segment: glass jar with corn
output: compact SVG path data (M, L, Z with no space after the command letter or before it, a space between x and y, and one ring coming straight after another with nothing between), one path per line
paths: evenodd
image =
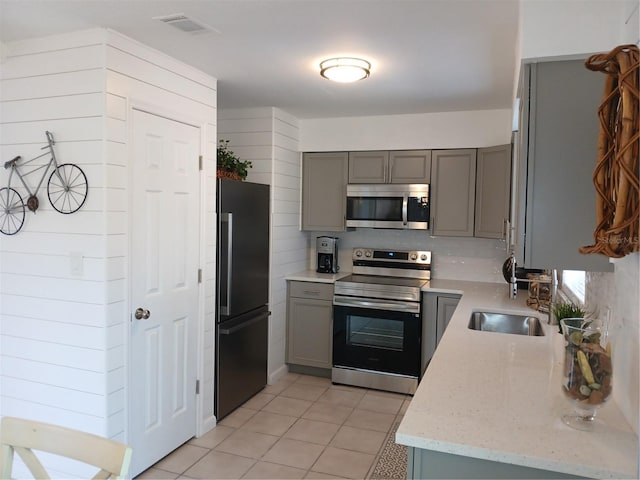
M564 358L564 365L562 390L573 406L574 412L562 416L562 420L569 426L582 430L593 430L596 423L596 411L610 397L612 390L612 373L611 346L606 338L606 334L596 321L575 318L560 320L565 343Z

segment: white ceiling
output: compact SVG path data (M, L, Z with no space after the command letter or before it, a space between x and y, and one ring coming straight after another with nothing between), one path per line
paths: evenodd
M218 108L278 107L300 118L380 115L511 108L518 17L518 0L118 0L0 0L0 41L4 42L96 27L108 27L194 66L218 79ZM319 77L318 60L342 54L360 56L371 60L373 66L370 78L351 84L336 84ZM197 35L185 33L151 18L180 12L216 30Z

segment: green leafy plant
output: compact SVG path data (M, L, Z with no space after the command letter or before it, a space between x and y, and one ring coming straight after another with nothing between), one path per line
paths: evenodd
M229 140L220 139L218 143L217 152L217 167L227 172L236 174L241 180L245 180L248 174L248 169L252 167L252 161L242 161L233 151L228 148Z
M565 318L584 318L587 312L584 306L576 304L570 301L566 302L558 302L554 304L553 309L553 314L555 315L560 333L562 332L560 321Z

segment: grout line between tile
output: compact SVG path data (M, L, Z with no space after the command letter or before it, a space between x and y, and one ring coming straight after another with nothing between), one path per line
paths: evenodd
M253 461L250 467L244 472L240 478L245 478L248 472L268 454L275 446L293 427L300 420L304 420L315 421L321 423L329 423L339 426L326 444L319 444L302 440L291 439L313 445L321 445L322 449L320 453L309 469L304 469L271 461L268 463L272 463L301 470L305 470L305 478L310 472L321 473L314 469L318 461L326 451L342 428L366 396L372 390L363 388L359 389L364 393L355 406L341 405L351 409L350 413L338 424L330 422L326 422L318 420L306 419L302 417L315 405L319 403L329 405L337 405L330 402L323 402L319 400L326 392L330 390L333 384L329 384L324 388L324 392L315 400L305 400L311 403L301 414L296 416L297 420L290 425L281 435L271 435L279 437L259 458L249 457L237 454L231 454L239 457L246 458ZM282 394L288 387L299 382L304 376L300 374L292 381L285 381L288 385L277 394L271 394L275 396L259 409L255 412L265 411L264 408L277 398L280 397L291 399L297 399L294 397L288 397ZM208 451L185 469L182 473L175 475L183 477L187 471L207 455L214 451L219 451L217 449L225 440L221 440L217 445L212 448L205 447ZM378 430L371 430L380 433L384 433L386 437L394 424L402 419L403 415L401 412L402 404L394 415L394 420L385 432L381 432ZM374 456L374 460L367 473L367 479L371 473L371 470L375 465L384 447L384 441ZM242 428L255 414L248 418L241 425L230 427L234 430L224 438L226 439ZM385 414L385 412L379 412L366 409L360 409L362 410L374 413ZM319 386L312 383L308 384L303 382L298 385ZM348 392L353 390L345 388L343 389L338 388L334 389ZM343 448L341 449L351 451L358 453L365 453L355 450ZM158 470L166 471L153 465L148 468L154 468ZM370 430L362 427L351 427L363 430ZM283 415L281 414L267 411L267 413L273 413L277 415ZM174 476L174 471L168 473ZM220 451L220 452L228 454L230 453ZM386 413L388 416L392 413Z

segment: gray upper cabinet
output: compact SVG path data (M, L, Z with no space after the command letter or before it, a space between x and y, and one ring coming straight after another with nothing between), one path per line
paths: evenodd
M477 156L475 213L475 220L474 237L504 239L506 235L506 223L509 218L509 207L511 187L511 145L506 145L478 149Z
M348 152L328 152L326 153L307 153L303 154L302 191L302 230L313 231L345 231L346 202L346 191L348 168Z
M375 183L387 183L389 160L389 152L385 151L365 151L361 152L349 152L348 183L374 184Z
M431 177L431 172L432 152L429 150L413 150L411 151L392 151L389 158L390 182L401 184L419 184L430 183Z
M434 150L432 156L431 195L431 230L433 235L450 236L474 236L474 217L476 170L476 149L460 149L458 150Z
M596 223L595 202L596 194L592 178L597 156L597 141L599 129L598 110L604 88L605 75L587 70L582 60L543 62L524 65L520 93L523 109L521 113L519 158L521 175L519 186L521 192L520 221L517 240L519 256L518 263L529 268L550 268L593 271L612 271L612 266L606 257L599 255L582 255L578 250L581 246L593 244Z
M366 151L349 153L349 183L358 184L392 183L399 184L415 184L430 183L431 173L431 150L408 150L406 151Z

